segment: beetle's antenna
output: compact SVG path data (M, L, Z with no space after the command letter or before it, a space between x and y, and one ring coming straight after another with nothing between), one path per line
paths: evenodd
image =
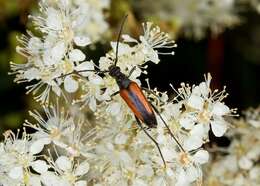
M117 40L116 49L116 53L115 64L114 65L116 66L118 59L118 54L119 42L122 32L124 24L125 23L128 16L128 14L126 14L123 19L121 24L118 36Z

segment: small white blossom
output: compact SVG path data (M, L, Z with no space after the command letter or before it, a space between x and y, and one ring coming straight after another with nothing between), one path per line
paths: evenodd
M30 168L39 173L47 170L48 166L45 161L41 160L37 160L37 152L31 152L30 148L33 142L30 136L23 131L21 139L18 139L19 131L17 135L10 131L6 131L4 134L5 138L3 143L0 143L0 164L1 168L0 173L0 183L6 185L11 185L14 183L18 185L22 184L26 185L33 182L39 182L39 179L36 174L32 173L30 170Z
M260 140L259 136L260 132L258 127L250 124L251 119L254 118L257 122L258 113L259 109L249 108L245 113L245 118L235 119L232 120L233 126L232 130L228 131L227 135L232 143L226 148L221 148L215 147L212 155L215 156L207 167L210 169L205 169L207 172L206 183L213 183L221 185L225 184L228 185L260 185L259 172L259 165L258 163L260 155Z
M85 60L86 56L81 49L75 48L74 44L81 47L84 47L100 39L101 37L107 29L107 24L104 19L103 10L109 7L109 2L105 3L97 3L90 1L76 1L68 0L65 4L65 0L51 1L42 0L40 3L40 10L39 15L30 16L34 23L35 27L43 35L40 37L36 36L29 32L28 31L29 36L22 36L19 40L21 45L17 47L17 51L24 56L28 61L24 64L16 64L11 62L11 73L16 75L15 81L19 83L24 82L32 82L28 87L28 93L32 92L35 96L36 100L47 104L50 98L50 93L53 92L58 96L64 95L61 88L63 82L68 93L74 92L77 88L77 83L74 81L69 81L65 78L66 74L77 71L79 63Z

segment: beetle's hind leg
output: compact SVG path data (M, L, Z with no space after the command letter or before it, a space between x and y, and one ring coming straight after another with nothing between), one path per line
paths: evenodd
M142 125L139 119L135 116L138 126L142 129L149 138L153 141L156 146L158 150L162 160L164 164L164 167L166 167L166 163L161 151L161 150L158 143L147 131Z
M167 129L170 135L174 140L176 142L180 149L181 150L184 152L186 151L184 149L178 140L174 135L167 124L166 123L164 119L162 117L160 113L156 107L151 103L150 103L154 110L158 115L162 121L164 125Z

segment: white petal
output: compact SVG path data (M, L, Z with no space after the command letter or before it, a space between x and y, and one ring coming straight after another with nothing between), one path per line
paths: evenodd
M202 138L197 136L192 136L190 137L184 142L184 146L183 146L185 150L189 151L192 150L196 149L202 146L203 142Z
M188 180L189 179L186 174L184 170L182 168L179 173L178 171L177 180L177 181L175 185L176 186L188 186L189 185Z
M173 160L176 156L176 152L171 149L172 148L162 147L161 149L162 153L164 156L165 160L171 162L169 161L173 161ZM163 139L166 140L162 142L167 143L168 143L168 138ZM159 140L158 141L159 143Z
M152 182L152 186L167 186L167 182L166 181L163 177L159 176L158 176L154 178Z
M89 76L89 81L94 84L98 85L102 85L104 83L103 79L99 76L95 74L91 74L93 75Z
M127 140L128 140L128 136L123 133L118 133L115 137L115 141L114 139L115 144L126 144Z
M196 136L202 138L203 138L204 135L208 133L208 129L205 125L200 123L200 124L195 125L190 132L191 137L192 136Z
M166 169L166 174L170 177L174 177L175 175L175 171L174 173L173 169L169 168Z
M83 62L77 66L75 68L76 71L81 71L94 70L94 66L92 60L91 62L87 61L88 62ZM93 74L93 72L79 72L81 75L86 76L90 76L88 75Z
M78 82L75 80L70 76L66 76L64 80L64 87L67 92L72 93L77 91L79 86Z
M65 53L66 48L65 47L65 43L61 41L62 42L58 42L52 49L51 52L51 56L54 61L53 63L52 61L52 64L55 64L55 62L61 60L63 57Z
M31 166L32 166L33 169L37 172L41 174L47 172L48 168L48 166L45 161L41 160L37 160L33 162Z
M74 41L77 46L79 46L83 47L88 45L91 44L91 41L89 37L83 36L76 36L75 38L74 36Z
M253 162L245 156L241 157L243 158L240 158L238 163L240 168L243 169L247 170L251 169L252 165L253 167Z
M97 104L96 103L96 99L93 97L91 97L89 101L89 108L94 112L96 109Z
M30 68L32 69L28 69L28 70L24 72L24 77L29 80L38 79L40 76L40 71L36 68Z
M88 172L90 167L88 162L87 161L83 161L85 162L80 163L78 167L76 168L75 172L75 176L81 176L87 173Z
M141 165L137 171L137 175L141 177L151 177L155 174L154 173L153 169L151 165L142 165L142 167Z
M191 116L187 115L189 116L182 117L179 121L180 125L186 129L190 129L194 126L195 122L195 118Z
M32 54L37 55L39 51L40 48L42 47L43 43L42 43L40 38L36 37L31 37L29 40L28 44L27 42L27 47Z
M199 170L192 165L188 167L186 171L187 179L188 177L189 182L191 182L195 181L198 177L199 176L198 172Z
M17 166L19 167L15 167L10 170L8 174L9 177L13 179L16 179L21 180L23 177L23 167L21 166Z
M61 88L59 86L55 86L55 85L51 87L53 92L59 97L61 94Z
M69 54L69 59L72 61L76 61L77 62L85 60L86 56L85 55L81 50L77 49L73 49Z
M254 167L250 170L249 175L250 179L255 180L257 180L259 178L260 174L260 167Z
M190 107L200 110L202 110L204 103L203 97L202 99L200 96L199 96L192 94L188 100L188 103L187 103Z
M126 42L131 42L138 43L138 41L130 36L126 34L123 34L122 37L125 43Z
M70 170L72 167L71 161L70 161L68 157L64 156L60 156L55 162L60 169L64 171Z
M30 175L29 181L29 185L32 186L42 186L40 176L36 176L32 175L34 176Z
M77 181L74 186L87 186L87 182L82 180L81 181Z
M55 176L54 172L46 172L42 174L41 175L41 180L44 185L45 186L61 186L61 182L60 178L56 175Z
M133 165L133 161L130 155L125 151L121 151L120 153L119 151L119 156L121 161L125 166L126 167L132 167Z
M47 15L46 22L47 27L48 27L54 30L61 30L62 28L62 24L61 15L58 13L61 11L58 11L53 8L48 8L47 13L46 11Z
M211 123L211 127L213 132L216 137L220 137L223 136L227 129L227 123L226 125L225 121L219 120L215 120L217 121L212 121Z
M30 149L30 153L35 154L37 154L41 152L44 147L44 145L49 144L51 142L49 138L43 138L38 140L37 140L31 144Z
M212 113L218 116L222 116L228 114L230 110L229 107L228 107L224 104L220 102L215 102L217 103L214 103L212 112L214 112Z
M136 186L148 186L144 180L136 178L136 179L133 180L133 184L131 185Z
M121 109L121 104L117 102L113 102L110 104L109 105L106 110L107 112L114 116L118 115L120 113Z
M204 164L204 163L208 162L209 158L209 153L205 150L200 150L194 154L193 159L194 161L200 164Z
M150 48L148 49L143 50L144 54L146 55L146 59L144 60L153 62L156 64L157 64L161 61L160 60L156 51L151 48L150 50Z
M201 82L199 86L200 94L204 97L208 97L209 92L209 88L207 84L205 83L207 82L202 82L202 84Z
M132 49L131 48L129 45L123 43L119 43L118 52L118 56L120 56L128 53L131 52ZM116 52L116 47L117 43L115 42L111 42L111 45L114 52Z
M62 7L63 9L64 7L64 9L69 7L71 5L69 0L60 0L59 2L61 3Z
M59 147L64 148L62 149L67 149L68 147L68 145L61 141L54 139L53 138L53 143Z

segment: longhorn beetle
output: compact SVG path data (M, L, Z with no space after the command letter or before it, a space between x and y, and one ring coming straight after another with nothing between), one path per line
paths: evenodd
M157 121L155 116L155 112L159 116L170 135L177 144L181 150L185 152L185 151L181 145L175 137L157 109L153 104L149 102L143 93L142 90L136 82L130 80L129 78L135 69L135 67L131 70L128 76L121 72L120 67L116 66L118 61L118 54L119 42L124 24L127 18L127 14L123 20L121 24L117 40L116 49L116 53L115 60L113 65L109 66L108 70L104 71L96 70L83 70L78 72L92 71L100 73L107 73L115 79L119 88L119 92L114 93L112 96L117 95L115 94L120 93L120 95L127 104L134 114L138 125L151 140L153 141L157 148L165 167L166 163L158 143L148 132L147 129L140 123L142 122L149 128L157 128ZM70 74L65 74L68 75Z

